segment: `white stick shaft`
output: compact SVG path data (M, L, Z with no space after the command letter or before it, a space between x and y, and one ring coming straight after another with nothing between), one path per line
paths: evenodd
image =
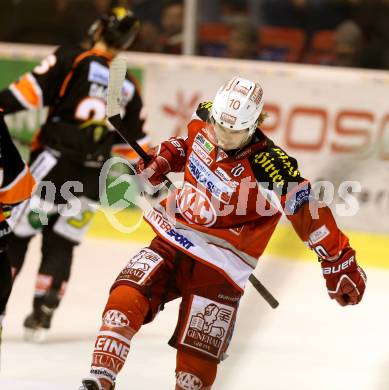
M108 89L107 108L107 114L108 118L121 113L120 112L121 91L124 82L127 70L127 63L125 59L121 57L116 57L112 62L110 66L109 77Z

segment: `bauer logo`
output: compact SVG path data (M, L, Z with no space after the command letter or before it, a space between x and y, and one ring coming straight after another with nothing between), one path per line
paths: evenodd
M131 259L125 268L121 272L116 280L117 281L123 281L121 280L131 281L136 283L142 285L148 277L150 277L163 261L162 257L148 248L143 249Z
M191 304L190 313L181 342L184 345L207 354L217 359L219 359L226 348L226 342L229 337L234 318L235 308L198 296L194 296Z
M324 267L322 270L323 274L326 275L335 274L341 272L342 272L351 266L355 264L355 258L356 257L352 256L350 258L342 263L335 266L328 267Z
M126 315L123 313L117 310L108 310L104 316L103 322L105 326L106 325L114 327L125 327L130 325L130 323Z

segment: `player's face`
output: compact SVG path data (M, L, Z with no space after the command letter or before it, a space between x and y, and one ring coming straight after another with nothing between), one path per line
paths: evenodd
M211 119L207 122L207 130L212 142L218 145L222 149L227 151L241 148L246 145L249 141L249 129L236 130L232 130L219 124L215 122L213 118L209 118Z

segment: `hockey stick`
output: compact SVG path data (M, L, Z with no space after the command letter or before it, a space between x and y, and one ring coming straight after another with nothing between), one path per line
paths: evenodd
M151 161L151 158L135 140L129 139L126 135L126 129L122 121L120 113L121 108L120 107L121 91L125 78L127 70L127 63L125 59L120 57L115 58L110 65L108 90L107 109L107 114L108 120L112 125L124 141L131 146L142 159L147 163ZM250 274L249 280L255 288L272 308L275 308L280 304L273 296L253 274ZM172 183L165 175L164 178L167 182L168 187L174 188Z

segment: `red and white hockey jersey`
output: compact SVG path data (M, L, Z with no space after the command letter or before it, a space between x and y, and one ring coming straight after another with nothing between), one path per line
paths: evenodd
M314 199L309 181L303 178L300 174L296 160L275 144L258 129L252 141L244 148L227 153L210 141L206 129L206 122L212 103L206 102L200 105L188 126L188 135L187 139L172 138L165 142L176 150L173 165L175 171L184 171L184 180L182 188L171 194L158 206L146 213L145 219L159 236L197 260L204 262L220 271L236 286L243 290L248 277L255 267L258 259L264 251L283 212L287 216L300 238L310 246L323 259L335 259L344 247L348 245L348 239L338 228L329 208Z

